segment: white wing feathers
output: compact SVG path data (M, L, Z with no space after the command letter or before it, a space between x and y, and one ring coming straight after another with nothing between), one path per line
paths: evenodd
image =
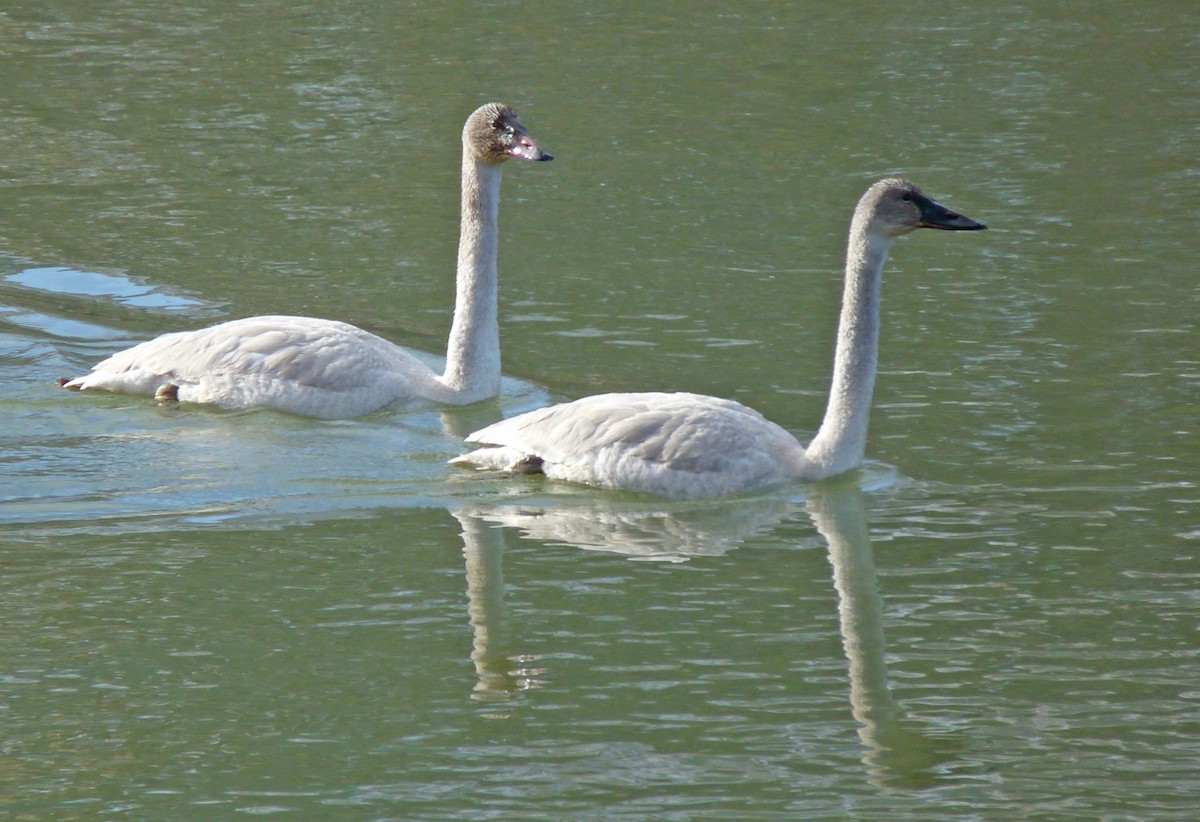
M168 334L120 352L97 364L90 373L66 383L66 387L153 395L163 385L176 385L180 401L210 403L232 408L264 406L320 417L356 416L379 408L418 387L432 393L441 388L435 374L422 362L403 349L379 337L345 323L300 317L265 316L227 322L200 330Z
M536 463L547 477L682 498L720 495L749 487L781 482L793 477L803 449L793 436L752 409L732 401L687 393L603 394L527 413L482 429L469 436L466 442L486 445L454 462L511 471Z

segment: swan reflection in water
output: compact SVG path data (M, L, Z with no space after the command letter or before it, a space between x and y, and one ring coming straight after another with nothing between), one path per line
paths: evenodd
M503 574L504 530L512 527L526 539L621 554L633 559L681 562L691 557L722 555L756 533L772 528L799 508L794 502L776 497L690 505L678 504L665 509L661 503L588 499L585 505L544 505L529 504L475 505L452 511L461 526L467 579L468 612L473 634L471 657L478 677L471 698L501 703L520 691L538 687L538 669L531 667L536 657L516 653L511 640Z
M502 563L504 540L502 531L470 511L461 510L452 512L461 525L466 572L469 619L473 634L471 656L477 675L471 698L481 701L504 702L518 691L537 686L536 679L521 667L523 660L514 655L509 631Z
M889 688L883 631L883 608L874 563L862 483L873 479L862 474L810 485L803 500L774 497L729 500L703 505L666 505L593 498L584 505L473 505L453 512L462 527L467 576L468 609L473 633L472 657L477 677L472 698L503 703L519 691L539 687L535 656L515 654L505 602L502 563L505 529L516 529L525 539L617 553L633 559L682 562L692 558L722 555L804 509L827 544L836 589L843 647L849 663L851 713L856 721L868 778L879 787L914 788L934 783L937 762L946 759L945 738L927 733L925 723L906 717Z
M837 597L843 647L849 663L851 709L863 748L862 759L872 783L880 787L917 788L934 783L937 763L947 758L943 739L927 733L924 722L908 718L891 693L888 679L883 628L883 604L877 580L863 490L853 478L839 478L811 486L806 504L809 516L827 543Z

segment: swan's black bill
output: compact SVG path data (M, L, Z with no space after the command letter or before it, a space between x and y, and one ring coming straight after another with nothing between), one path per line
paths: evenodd
M949 209L929 198L923 196L916 199L920 212L919 226L929 228L943 230L986 230L986 225Z

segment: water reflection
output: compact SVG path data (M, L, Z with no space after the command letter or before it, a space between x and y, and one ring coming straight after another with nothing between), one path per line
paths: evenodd
M791 499L768 497L759 499L735 500L704 506L664 508L660 502L641 503L594 497L572 505L500 505L478 504L451 511L461 525L466 572L469 619L473 634L471 657L477 675L471 698L498 703L539 685L538 670L530 665L537 657L515 653L504 594L503 558L505 528L514 528L526 539L620 554L632 559L680 562L692 557L721 555L752 535L770 529L799 508Z
M497 402L491 400L455 408L443 409L440 413L442 428L447 435L458 440L463 440L474 431L499 421L504 417L503 410Z
M837 479L812 486L806 505L814 525L827 542L835 587L839 598L839 615L843 646L849 665L851 707L863 748L862 760L872 783L880 787L913 788L930 785L936 777L934 766L945 757L942 747L945 741L929 734L924 723L906 717L889 688L883 629L882 600L877 580L863 491L856 479Z
M8 282L38 291L62 295L110 299L114 302L142 309L160 309L166 311L193 311L205 305L202 301L172 293L158 287L136 282L125 276L78 270L63 266L34 266L3 277Z
M772 528L798 509L798 504L789 497L767 497L729 500L706 504L665 506L662 501L636 502L611 498L590 499L583 502L550 504L517 503L480 508L477 516L490 522L515 529L525 538L545 543L566 545L586 550L620 554L638 560L681 562L696 557L721 555L737 547L749 537Z
M502 559L505 545L502 531L468 510L452 512L462 527L463 549L465 559L469 618L473 634L471 656L477 679L471 695L473 699L490 702L503 702L521 690L536 686L537 682L528 672L521 669L522 661L513 652L505 594Z
M452 512L461 525L467 582L468 610L473 636L471 656L476 675L472 699L502 703L522 690L538 687L538 670L529 665L536 657L515 652L503 576L504 530L510 528L531 540L619 554L635 560L681 561L724 554L804 509L827 544L837 594L842 643L849 665L851 711L858 726L867 778L878 787L912 789L934 784L938 765L949 758L948 740L931 732L925 723L908 717L891 693L887 670L882 601L877 580L862 485L863 475L810 486L803 502L777 497L729 500L706 506L665 508L660 505L599 498L570 505L473 505Z

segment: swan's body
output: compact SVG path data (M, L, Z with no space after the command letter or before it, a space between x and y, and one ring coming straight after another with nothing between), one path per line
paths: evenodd
M754 410L733 401L687 393L602 394L527 413L487 427L468 436L467 442L485 446L455 459L455 463L516 472L540 472L551 478L678 498L697 498L718 496L799 479L812 480L832 476L862 464L877 360L881 271L893 238L920 227L972 231L986 227L933 202L908 181L888 178L873 185L860 200L851 224L843 301L830 397L823 424L808 447Z
M461 463L517 472L541 472L552 478L613 488L687 498L722 496L747 487L774 484L796 475L802 455L793 436L752 409L734 401L688 393L617 393L597 395L531 412L497 423L468 436L467 442L495 444L458 458Z
M66 388L155 395L159 398L218 405L227 408L269 407L305 415L328 418L359 416L404 398L421 398L445 404L466 404L498 395L501 379L497 301L498 212L502 162L511 157L532 160L552 160L528 135L511 108L491 102L473 112L463 129L462 204L455 311L444 374L437 374L415 355L380 337L345 323L304 317L264 316L236 320L199 330L167 334L109 357L83 376L64 382Z

